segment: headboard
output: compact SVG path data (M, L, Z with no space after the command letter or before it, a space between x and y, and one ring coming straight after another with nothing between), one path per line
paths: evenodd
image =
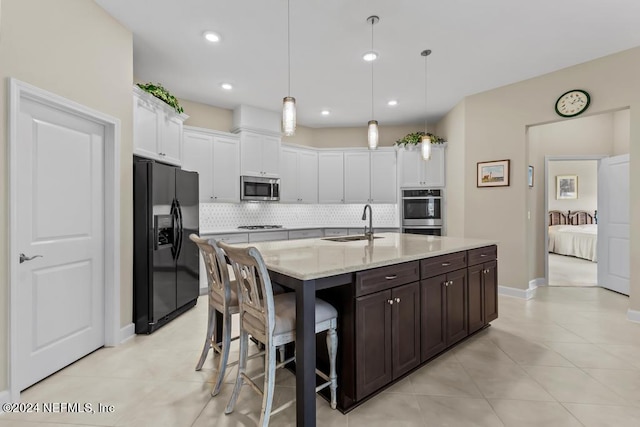
M568 211L569 224L574 225L597 224L597 209L593 214L587 211L581 210L576 211Z
M565 225L569 224L568 220L568 216L565 212L557 210L550 210L548 214L549 216L549 224L550 226L557 225Z
M592 213L588 211L581 210L569 211L550 210L548 214L549 216L549 226L558 225L574 225L597 224L597 210Z

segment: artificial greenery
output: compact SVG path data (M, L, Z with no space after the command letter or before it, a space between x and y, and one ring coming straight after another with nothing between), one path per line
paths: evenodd
M405 146L416 145L420 144L422 140L422 136L426 135L430 137L432 144L441 144L447 141L443 138L438 136L427 132L419 131L418 132L410 133L404 137L396 141L395 144L402 147Z
M170 106L175 109L178 114L183 113L184 109L180 106L178 101L176 97L169 93L161 84L157 83L150 83L144 84L138 83L137 86L143 90L163 101Z

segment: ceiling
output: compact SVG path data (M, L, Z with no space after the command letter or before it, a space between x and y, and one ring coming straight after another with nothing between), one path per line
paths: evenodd
M291 95L297 99L298 124L311 127L365 126L372 117L372 88L371 63L363 62L362 55L371 48L372 27L366 17L376 14L381 21L373 27L374 47L380 58L373 63L373 117L383 125L435 122L466 96L540 75L640 45L640 0L531 0L527 2L510 0L290 0L291 64ZM135 77L143 81L159 82L179 98L231 109L242 103L278 112L287 93L287 0L95 0L98 4L133 33ZM207 43L202 36L206 29L222 35L222 42L215 44ZM425 49L432 49L425 74L425 60L419 53ZM233 91L225 91L220 86L224 81L234 85ZM399 102L394 108L386 105L392 98ZM330 116L320 115L322 109L330 109ZM425 101L425 76L428 83Z

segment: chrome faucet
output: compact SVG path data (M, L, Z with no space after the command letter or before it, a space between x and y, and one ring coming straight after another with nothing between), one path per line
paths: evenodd
M372 209L370 205L366 204L363 211L362 220L366 220L367 218L367 207L369 210L369 226L367 231L367 227L365 224L364 230L364 234L369 240L373 240L372 216Z

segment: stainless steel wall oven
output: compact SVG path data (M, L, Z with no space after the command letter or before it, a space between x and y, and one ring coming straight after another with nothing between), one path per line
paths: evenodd
M433 235L442 235L443 225L443 217L444 197L442 189L404 189L402 192L401 207L402 215L402 232L407 233Z

